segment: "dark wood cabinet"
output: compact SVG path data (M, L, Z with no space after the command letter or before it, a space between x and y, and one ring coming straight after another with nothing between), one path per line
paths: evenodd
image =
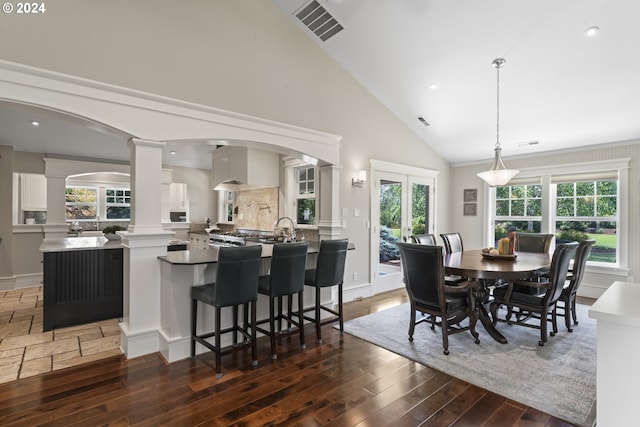
M44 253L43 320L43 330L47 331L60 327L76 325L109 319L123 317L123 248L112 249L74 250Z

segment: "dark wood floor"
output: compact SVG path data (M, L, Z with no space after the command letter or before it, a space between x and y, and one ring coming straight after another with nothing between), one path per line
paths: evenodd
M312 328L307 329L307 349L301 351L297 337L282 339L278 361L271 362L267 339L259 339L259 368L250 367L249 350L223 356L223 379L215 380L212 357L204 354L194 361L186 360L166 365L158 354L127 360L120 356L7 384L0 386L0 425L120 426L133 425L147 426L168 425L178 426L269 425L328 426L418 426L566 426L570 425L543 413L409 360L346 334L342 336L330 326L323 327L324 344L316 345ZM404 289L345 304L346 316L352 318L406 302Z

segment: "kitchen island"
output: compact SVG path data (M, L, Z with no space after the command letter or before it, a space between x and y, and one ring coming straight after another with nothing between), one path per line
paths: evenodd
M215 281L217 260L220 246L212 246L205 250L192 250L168 253L167 255L158 257L161 262L161 324L159 348L162 355L170 363L190 356L190 342L191 338L190 313L191 302L190 291L191 287ZM198 331L213 330L214 324L214 310L205 307L198 311ZM262 244L262 263L260 275L268 273L273 248L273 244ZM319 243L315 241L309 241L307 261L307 267L311 268L315 265L319 248ZM269 313L268 298L259 296L257 306L258 319L267 318ZM332 294L333 288L323 288L321 292L322 303L329 303L335 299ZM228 327L232 323L231 310L224 310L222 314L222 328ZM314 302L314 292L308 292L304 294L304 307L311 307ZM223 336L222 346L231 345L231 337ZM196 348L197 353L208 351L205 347L198 344ZM355 249L351 242L348 249ZM294 300L294 311L298 305Z
M69 326L122 317L123 313L123 249L119 240L110 241L102 237L76 237L44 239L40 247L43 257L43 331L48 331L58 327Z

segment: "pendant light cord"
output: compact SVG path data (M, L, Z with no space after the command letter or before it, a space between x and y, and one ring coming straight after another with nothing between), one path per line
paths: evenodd
M499 138L500 134L500 128L499 124L500 118L500 69L503 63L496 63L497 75L497 81L496 100L497 106L496 111L497 115L496 124L496 144L495 148L500 148L500 142Z

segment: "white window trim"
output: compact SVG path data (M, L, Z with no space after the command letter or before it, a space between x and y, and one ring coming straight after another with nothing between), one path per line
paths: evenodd
M318 229L318 215L320 211L319 182L319 171L317 166L296 158L288 158L284 160L285 174L285 187L284 191L285 195L285 202L283 207L284 215L294 220L296 228L303 229ZM306 224L298 224L296 221L297 217L296 204L298 197L298 190L295 169L302 166L314 166L314 189L315 197L316 225Z
M577 173L585 173L614 170L618 170L618 249L618 263L612 264L589 262L587 266L587 272L625 276L629 274L629 242L628 238L629 222L629 169L630 157L610 160L546 166L523 169L518 175L518 179L527 178L541 178L542 190L542 233L552 233L555 216L555 199L552 194L551 177L555 175L563 175ZM493 239L494 209L496 198L496 187L489 187L489 191L485 192L488 196L485 215L487 219L483 234L486 246L490 246Z

